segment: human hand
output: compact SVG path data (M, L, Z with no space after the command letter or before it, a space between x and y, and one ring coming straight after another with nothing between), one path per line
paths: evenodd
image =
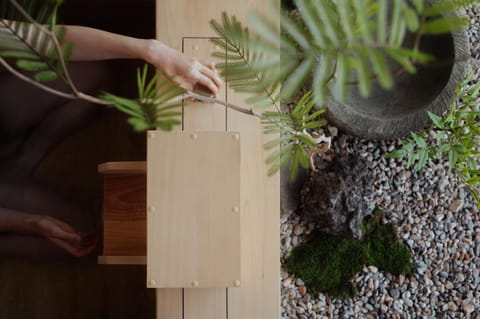
M157 69L161 69L184 89L191 91L202 91L210 93L217 98L223 85L223 82L215 68L214 63L210 62L203 63L196 59L188 56L167 46L161 42L153 39L148 51L146 61L154 65Z
M71 254L78 257L87 255L89 253L96 247L97 239L95 235L81 233L77 231L71 226L64 222L46 215L36 215L29 218L27 222L30 226L31 230L41 236L45 237L53 243L62 248Z

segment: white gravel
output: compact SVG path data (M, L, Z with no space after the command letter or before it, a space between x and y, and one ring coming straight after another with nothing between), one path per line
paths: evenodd
M373 163L372 169L376 178L374 185L375 203L384 210L388 222L394 222L400 235L412 250L416 266L413 279L392 276L378 271L377 267L367 267L354 278L360 292L355 298L346 300L332 300L323 294L314 297L308 293L302 281L285 272L281 272L282 318L316 319L321 318L469 318L480 319L480 214L475 202L467 189L461 183L458 176L448 170L448 158L430 162L419 174L405 168L405 163L397 159L385 159L384 155L397 148L397 141L383 142L371 142L339 134L334 144L337 155L341 151L361 154ZM293 211L283 215L281 221L281 237L282 259L310 233L314 226L303 223ZM466 12L475 20L469 32L473 57L480 60L480 7ZM476 81L480 81L480 67L476 72Z

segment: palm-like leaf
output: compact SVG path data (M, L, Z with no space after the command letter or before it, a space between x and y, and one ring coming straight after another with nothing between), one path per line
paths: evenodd
M417 33L419 35L445 33L464 27L468 22L465 18L450 14L461 8L480 3L480 0L441 0L432 5L426 0L377 0L295 0L300 15L300 19L294 19L285 13L281 13L281 34L269 18L256 15L250 20L252 29L245 28L234 16L230 17L224 14L221 22L212 21L211 25L221 39L213 40L223 49L216 56L227 53L227 63L222 65L222 71L233 90L272 97L274 90L282 85L281 97L289 101L295 96L299 88L313 78L313 95L317 105L324 105L330 92L331 82L335 82L333 93L337 99L343 100L347 96L349 82L358 83L362 96L368 96L372 93L373 81L377 81L385 89L390 89L394 85L392 67L386 62L390 59L396 61L399 66L412 73L416 71L416 64L432 61L433 57L418 51L418 40L413 47L403 47L407 32ZM281 62L279 52L280 46L276 43L281 43Z
M262 122L265 126L265 134L280 134L280 137L269 142L264 145L266 150L273 150L265 162L270 166L268 174L273 175L282 167L291 162L289 176L292 181L296 178L300 166L306 168L310 167L310 152L319 146L307 131L324 126L327 122L323 119L317 119L326 111L323 109L312 112L314 101L311 92L307 92L298 102L292 111L288 113L277 112L273 111L267 111L262 114Z
M72 44L66 43L62 47L58 47L54 44L63 42L64 34L64 27L56 27L56 13L61 1L51 1L44 5L38 10L35 1L22 1L2 0L0 4L0 15L2 18L0 21L0 57L14 59L17 67L22 70L32 73L32 76L36 81L43 82L54 80L60 77L66 82L64 66L68 62L72 48ZM34 18L35 23L32 22Z
M129 116L128 121L136 131L141 131L159 128L165 131L170 131L173 126L181 123L179 117L183 114L178 109L183 105L180 98L185 92L179 85L175 83L169 78L162 78L162 73L156 73L151 79L147 81L148 71L148 67L146 64L142 70L137 70L137 79L139 98L134 100L121 97L108 93L104 93L99 97L104 101L112 103L115 108Z

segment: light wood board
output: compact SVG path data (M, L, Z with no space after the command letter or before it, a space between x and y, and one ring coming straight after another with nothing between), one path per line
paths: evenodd
M226 130L240 132L242 137L242 194L245 198L242 204L242 288L228 288L228 293L223 289L207 289L203 295L202 290L185 300L189 290L185 289L183 301L184 313L189 315L188 319L275 319L280 317L280 299L279 276L280 267L279 228L279 176L267 177L264 162L266 155L263 151L263 143L267 140L262 133L262 127L258 120L226 109L217 105L208 105L199 104L186 107L184 114L184 129L201 131ZM194 37L211 37L215 35L208 25L208 21L213 18L220 20L222 10L235 15L244 22L247 13L254 9L265 12L272 9L270 0L229 1L221 0L200 1L184 0L163 0L157 2L156 14L157 28L157 38L170 46L201 59L210 58L211 48L199 39L196 45ZM168 319L182 319L182 314L171 310L177 309L181 300L176 299L178 303L157 303L157 318ZM234 104L243 105L244 99L228 90L225 99ZM159 299L169 293L180 294L181 290L171 290L167 292L158 290ZM225 302L227 307L218 307L219 302ZM278 8L280 2L275 0Z
M147 223L147 274L148 282L154 281L157 288L177 288L184 287L207 288L219 288L232 287L241 280L240 237L240 137L238 133L222 132L185 132L155 133L149 132L147 152L147 204L148 208Z

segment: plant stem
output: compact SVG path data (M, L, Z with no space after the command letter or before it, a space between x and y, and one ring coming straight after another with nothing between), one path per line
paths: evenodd
M262 118L261 114L255 112L252 108L248 109L229 103L224 102L220 100L208 97L189 91L186 94L188 99L188 97L190 97L203 102L208 103L219 104L236 111L242 113L260 118Z
M61 49L61 47L55 34L47 28L42 25L38 24L35 19L32 18L16 0L10 0L11 4L34 26L36 27L46 34L51 40L53 44L55 50L67 83L72 90L76 97L79 93L70 76L65 63Z

